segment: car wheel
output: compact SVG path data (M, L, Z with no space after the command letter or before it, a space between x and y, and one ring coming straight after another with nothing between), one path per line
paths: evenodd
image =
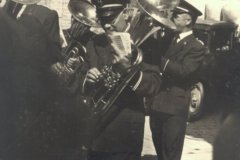
M189 114L188 121L194 121L200 119L201 116L203 112L205 96L204 84L201 82L196 83L192 88L191 91L191 95L189 105Z

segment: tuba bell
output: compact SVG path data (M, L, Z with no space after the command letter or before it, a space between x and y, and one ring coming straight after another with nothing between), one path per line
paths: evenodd
M112 34L110 37L111 41L120 47L129 51L129 47L123 42L129 42L128 35L132 44L130 47L130 57L132 66L127 71L123 71L113 65L105 66L101 69L102 79L94 90L90 95L90 97L88 101L88 105L96 117L103 117L100 119L107 119L106 113L112 112L112 108L113 104L128 85L140 69L140 65L143 59L143 54L138 48L147 38L162 27L166 27L171 29L175 29L175 25L171 20L171 12L178 4L180 0L136 0L136 6L132 7L128 7L123 10L116 19L114 25L117 31L117 35L112 37Z
M91 35L91 32L89 31L90 27L97 27L99 26L96 21L97 21L96 10L95 6L91 3L85 0L70 0L69 5L68 3L68 8L72 16L72 20L70 29L66 30L64 33L67 43L67 45L65 49L63 49L62 54L64 58L63 62L57 62L56 64L52 65L51 70L53 72L59 83L59 86L64 87L69 87L74 80L75 76L77 72L82 66L85 60L85 56L86 52L85 46L84 46L87 40ZM78 61L72 65L70 67L67 63L70 58L74 58Z

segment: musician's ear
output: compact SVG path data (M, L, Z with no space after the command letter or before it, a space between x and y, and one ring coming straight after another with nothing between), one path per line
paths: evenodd
M188 26L191 24L192 20L191 19L187 19L186 24Z
M186 14L186 26L190 26L192 23L192 17L190 15Z

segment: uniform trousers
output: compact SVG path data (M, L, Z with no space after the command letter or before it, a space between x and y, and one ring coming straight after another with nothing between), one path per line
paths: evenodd
M93 151L88 155L88 159L86 160L141 160L141 153L135 152L108 152L110 153L106 152L97 152Z
M180 160L181 158L182 151L183 147L185 134L186 130L187 115L173 115L165 113L155 111L151 111L150 114L150 126L152 133L152 137L155 148L156 151L158 156L158 160Z

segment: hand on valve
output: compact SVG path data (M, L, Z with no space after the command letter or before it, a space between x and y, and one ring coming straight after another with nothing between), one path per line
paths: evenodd
M91 68L87 73L86 78L86 82L93 83L97 83L99 80L101 76L101 72L96 68Z

